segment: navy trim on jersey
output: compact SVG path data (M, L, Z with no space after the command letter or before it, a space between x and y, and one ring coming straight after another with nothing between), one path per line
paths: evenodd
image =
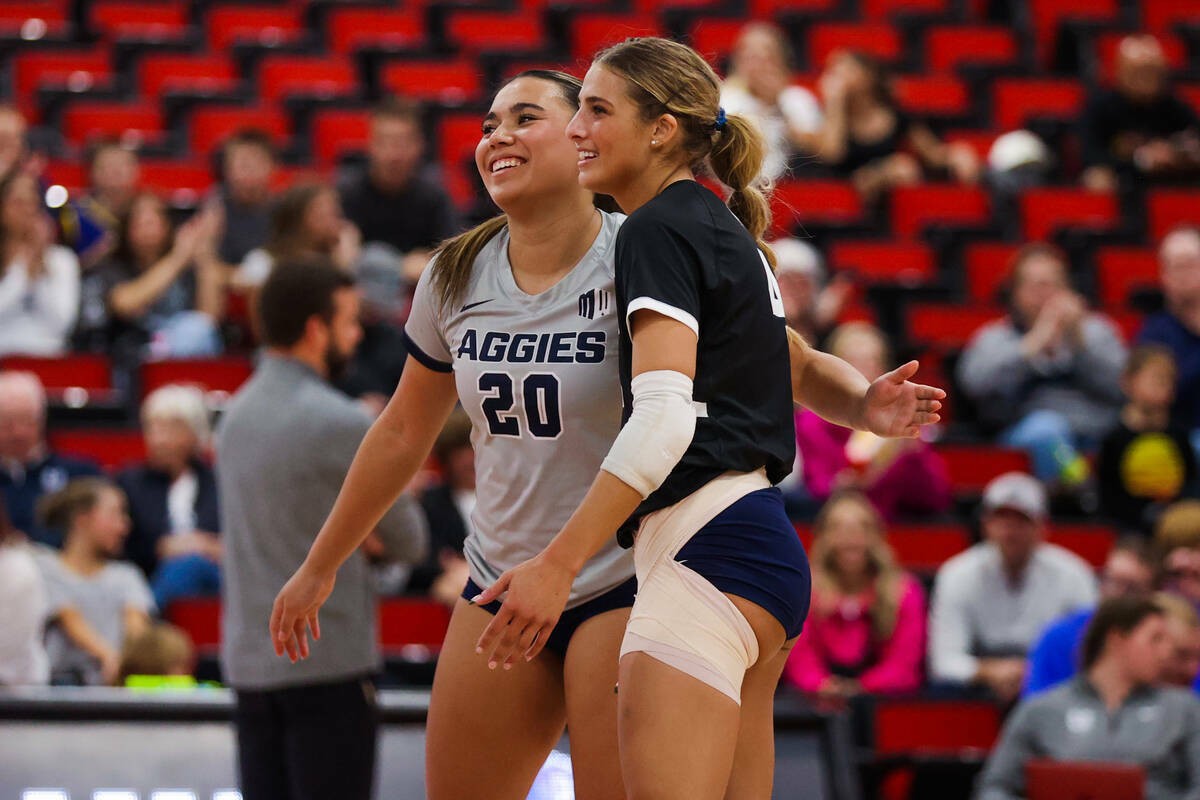
M403 340L410 356L427 368L434 371L444 373L453 373L453 364L449 362L444 362L430 356L420 349L414 341L410 338L406 332L402 331Z

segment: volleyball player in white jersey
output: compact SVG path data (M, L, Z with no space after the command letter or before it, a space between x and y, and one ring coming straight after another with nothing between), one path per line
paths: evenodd
M630 215L616 237L616 286L625 423L583 502L543 553L507 572L476 599L484 603L508 596L478 643L489 664L536 659L552 633L579 567L608 546L618 528L632 541L639 589L621 649L619 717L620 753L627 796L634 798L768 798L773 774L771 700L784 662L808 612L810 578L807 560L773 485L789 472L794 457L793 394L834 422L915 436L919 425L936 420L942 391L906 383L917 368L913 361L872 384L838 360L797 347L788 370L789 346L782 305L761 236L770 218L765 199L756 186L764 151L762 136L745 120L718 109L719 81L703 59L685 45L654 38L628 40L599 54L584 80L579 111L567 130L579 149L581 185L612 196ZM704 161L732 191L728 207L693 178ZM902 395L914 400L910 414L872 415L887 407L897 413Z

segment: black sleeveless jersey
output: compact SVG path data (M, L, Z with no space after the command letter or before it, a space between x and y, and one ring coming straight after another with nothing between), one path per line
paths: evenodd
M626 421L632 409L630 315L640 309L652 310L682 322L699 334L694 392L699 417L690 447L663 484L640 505L633 519L674 504L726 471L751 472L763 467L774 484L790 473L795 457L795 438L789 354L783 307L776 280L752 236L716 195L696 181L677 181L629 216L617 235L615 249L615 283L620 342L619 369ZM620 539L632 543L627 524Z

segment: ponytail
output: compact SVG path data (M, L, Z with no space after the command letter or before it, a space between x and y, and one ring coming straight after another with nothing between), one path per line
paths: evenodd
M441 310L445 310L463 295L470 280L474 263L481 251L507 224L507 217L503 214L492 218L463 233L444 242L435 250L432 268L432 287Z
M773 269L776 265L775 255L763 238L771 223L771 210L767 197L771 182L761 176L766 147L762 134L748 118L740 115L732 115L725 118L721 127L717 132L709 156L709 165L715 177L731 189L731 193L726 202L731 211L755 239Z

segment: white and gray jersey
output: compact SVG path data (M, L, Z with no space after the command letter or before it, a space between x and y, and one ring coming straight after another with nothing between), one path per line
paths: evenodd
M459 398L471 420L477 484L471 532L464 545L472 580L486 588L504 571L538 554L557 534L585 496L621 426L621 392L618 377L618 339L614 289L613 245L624 215L604 214L600 232L586 255L562 280L546 291L531 296L516 286L508 256L507 228L489 241L476 260L468 287L452 307L442 309L431 288L431 268L419 280L405 331L413 358L431 369L454 372ZM630 579L634 573L632 556L613 539L579 572L566 607L576 606Z

